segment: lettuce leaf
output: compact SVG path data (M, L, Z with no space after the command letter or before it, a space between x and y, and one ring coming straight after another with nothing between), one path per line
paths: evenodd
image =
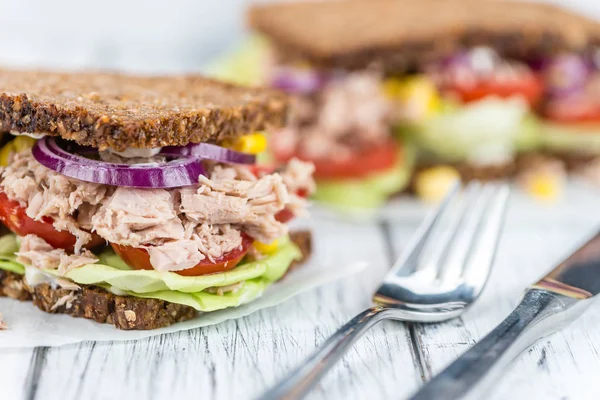
M547 149L559 151L580 151L593 154L600 154L600 124L557 124L546 121L542 124L541 131L541 139L543 147Z
M317 181L317 190L312 198L318 201L341 207L351 207L374 208L383 204L391 194L399 192L407 186L411 175L415 157L415 152L411 145L405 145L405 150L401 159L396 165L388 171L371 175L365 178L359 179L337 180L321 180Z
M186 293L175 291L160 291L141 294L125 291L125 293L136 297L159 299L173 303L187 305L199 311L206 312L214 311L230 307L235 307L249 302L261 296L265 290L272 282L265 279L252 279L254 280L245 281L240 289L234 292L228 292L221 295L213 294L206 292Z
M26 274L25 273L25 267L21 264L15 261L12 261L4 259L4 257L0 257L0 269L15 273L22 275Z
M182 276L172 272L163 272L144 270L132 270L111 250L107 250L99 256L100 263L86 265L69 271L65 276L78 284L95 285L121 292L137 297L161 299L175 303L189 305L199 311L211 311L243 304L261 295L268 286L283 276L293 261L300 259L301 253L297 246L286 237L279 240L279 246L276 252L261 260L242 263L231 271L195 277ZM0 269L25 274L25 267L15 261L14 251L18 249L17 236L7 235L0 239ZM205 292L206 288L232 285L244 281L243 286L236 292L228 292L221 296ZM57 270L47 269L42 271L49 275L58 276Z
M13 234L8 234L0 237L0 256L8 256L13 258L17 258L13 254L19 250L19 242L17 236Z
M14 254L19 248L19 244L16 235L9 234L2 237L0 237L0 269L23 275L25 272L25 267L16 261L16 257Z
M525 152L539 150L542 146L542 141L541 126L537 117L529 113L522 121L515 143L517 151L521 152Z
M220 58L209 64L205 71L208 75L220 80L242 85L253 86L262 84L265 80L265 75L267 70L266 65L269 59L270 47L267 39L259 35L251 35L231 52L225 56Z
M537 125L531 117L527 106L519 99L509 99L488 98L456 107L446 107L440 112L418 123L398 127L398 135L415 143L424 153L441 160L451 162L474 161L512 158L514 154L521 147L530 149L538 145Z

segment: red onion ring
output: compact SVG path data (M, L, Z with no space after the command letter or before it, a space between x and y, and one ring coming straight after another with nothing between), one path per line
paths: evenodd
M555 97L563 97L568 96L583 90L588 80L591 70L590 66L582 56L569 53L559 55L549 60L544 67L542 72L544 77L547 91L550 96Z
M46 136L36 142L32 150L33 156L39 163L52 170L66 176L84 181L115 186L122 186L142 188L170 188L197 185L199 175L206 175L205 171L200 161L196 158L186 157L162 163L136 164L131 165L125 164L117 164L94 160L70 153L59 146L55 138Z
M283 91L287 93L300 94L306 94L315 92L321 89L326 84L328 80L324 74L314 70L307 70L299 68L287 67L280 67L275 70L270 83L272 87Z

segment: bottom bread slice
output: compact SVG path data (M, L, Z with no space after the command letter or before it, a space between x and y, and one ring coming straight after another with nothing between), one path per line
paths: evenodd
M81 285L81 290L74 291L69 289L55 288L46 283L30 287L25 282L22 275L0 269L0 297L4 296L20 300L32 300L33 304L41 310L50 313L66 314L74 317L91 319L100 323L109 323L119 329L128 330L147 330L159 328L194 318L198 313L194 308L157 299L147 299L113 294L100 287ZM291 240L298 245L302 253L302 260L291 265L288 272L307 259L310 255L312 248L311 235L309 231L299 231L290 233Z

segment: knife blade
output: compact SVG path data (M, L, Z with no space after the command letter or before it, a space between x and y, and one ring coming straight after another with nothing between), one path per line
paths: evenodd
M536 283L529 287L519 304L511 314L484 338L421 388L411 399L418 400L482 398L489 386L500 378L504 368L523 351L541 338L555 332L577 318L590 303L591 299L600 293L600 232L597 232L585 243Z
M582 299L586 299L600 293L600 232L595 235L571 255L532 287L557 293L567 296Z

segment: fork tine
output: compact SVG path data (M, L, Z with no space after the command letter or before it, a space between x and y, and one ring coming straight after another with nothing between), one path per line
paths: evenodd
M411 271L417 266L418 260L427 241L434 227L440 218L446 211L449 205L457 195L461 186L461 183L458 179L457 181L440 204L437 209L428 216L419 227L415 235L408 244L402 255L393 266L388 274L395 274L400 270L408 265L411 265Z
M476 223L481 217L486 198L489 197L490 188L489 184L482 185L478 182L469 185L465 200L461 206L458 217L446 239L440 243L440 250L438 250L438 256L434 263L437 269L437 278L441 280L456 278L460 277L472 237L475 232Z
M462 214L466 213L465 197L468 203L471 198L477 194L481 185L478 181L473 181L468 183L466 188L460 197L453 201L447 212L442 215L434 228L432 233L425 245L423 255L419 260L417 268L421 276L426 277L432 280L437 278L439 272L441 261L445 259L449 247L457 233L462 218Z
M482 285L486 282L494 260L504 223L510 191L510 187L506 184L502 184L497 190L489 203L485 217L480 221L468 256L462 274L464 281L476 285Z

